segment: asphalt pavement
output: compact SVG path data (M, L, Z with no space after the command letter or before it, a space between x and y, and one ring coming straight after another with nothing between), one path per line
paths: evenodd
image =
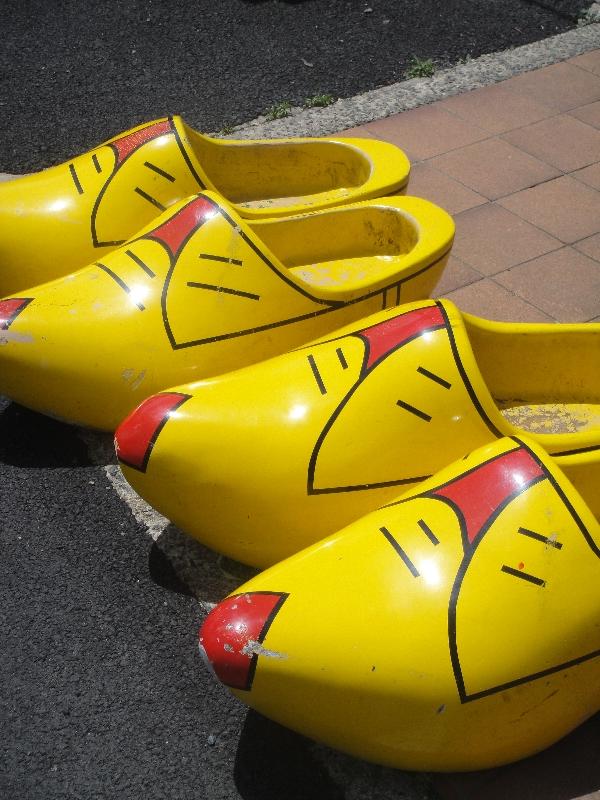
M197 654L195 636L207 604L218 601L249 575L245 567L225 562L169 525L155 542L114 490L106 468L112 461L110 437L86 436L81 431L28 411L0 398L0 609L2 634L0 640L0 797L15 800L112 799L313 800L424 800L435 795L424 777L378 768L335 754L244 709L210 678ZM169 113L181 113L191 124L208 131L249 120L283 99L298 104L319 92L344 97L402 79L413 55L444 66L465 58L533 41L572 28L588 2L506 0L404 1L386 0L224 1L91 3L4 0L0 13L3 45L0 52L0 171L21 172L52 164L136 123Z
M3 46L0 50L0 112L3 123L0 141L0 172L17 172L38 169L68 158L139 122L173 113L182 114L189 123L205 131L219 131L222 127L249 121L283 100L299 105L318 94L346 97L403 79L413 57L432 60L439 67L482 54L534 41L572 28L591 0L344 0L220 0L125 0L121 3L69 0L3 0L0 13Z

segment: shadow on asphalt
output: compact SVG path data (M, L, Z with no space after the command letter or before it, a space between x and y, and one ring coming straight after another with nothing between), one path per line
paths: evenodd
M87 447L79 437L76 428L32 411L17 404L0 399L0 462L13 466L29 468L59 468L90 465Z
M176 593L195 597L202 603L217 603L256 574L257 570L226 558L211 550L181 531L175 525L170 524L151 547L149 555L149 574L154 583L168 590Z
M234 765L234 782L243 800L306 800L307 796L314 800L343 800L344 792L334 782L312 753L313 742L265 718L253 711L249 711L241 732Z

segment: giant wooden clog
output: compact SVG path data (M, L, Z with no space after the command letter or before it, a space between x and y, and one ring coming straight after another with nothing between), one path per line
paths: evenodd
M409 163L402 151L390 143L364 139L295 139L240 141L212 139L191 129L177 116L141 125L62 165L0 184L0 297L68 273L99 258L134 235L172 204L206 188L217 191L228 199L240 216L251 219L289 215L404 191L408 181Z
M219 678L245 703L284 725L340 749L380 763L409 769L468 770L489 767L520 759L550 745L600 709L600 450L553 459L530 440L501 439L458 461L405 496L251 580L209 614L200 632L200 647Z
M216 550L253 565L267 566L309 545L394 497L401 487L421 481L452 460L497 437L536 427L535 438L553 453L600 447L600 324L516 324L487 322L462 313L449 301L425 301L382 312L337 331L318 342L249 369L175 388L148 400L118 429L116 441L123 472L135 490L180 527Z
M250 222L242 220L218 195L208 192L174 206L124 246L89 267L0 302L0 392L32 408L76 423L111 430L144 398L170 385L224 372L288 350L377 309L406 299L428 296L446 264L455 228L449 215L431 203L412 197L383 198L299 216Z

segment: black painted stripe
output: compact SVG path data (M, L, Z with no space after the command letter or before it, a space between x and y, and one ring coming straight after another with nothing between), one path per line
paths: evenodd
M540 542L557 549L562 549L563 545L562 543L544 536L536 532L526 528L520 527L517 532L519 533Z
M202 253L198 256L202 259L216 261L218 262L227 263L238 266L242 266L243 264L242 260L222 256Z
M416 371L419 373L447 389L450 389L452 384L439 376L423 367L419 366Z
M137 186L134 190L137 194L160 210L165 212L166 207L161 203L157 200L138 187Z
M256 301L260 299L260 295L239 290L231 289L225 287L190 281L186 285L191 288L199 288L229 294L254 300Z
M170 174L156 165L152 164L151 162L145 161L143 166L145 166L166 179L172 182L175 182L175 177Z
M413 414L427 422L431 421L432 417L428 414L405 402L398 399L397 405Z
M506 565L502 565L501 571L505 573L541 587L544 587L546 582L538 577L532 575L513 568Z
M84 194L84 191L81 184L74 166L71 162L69 165L69 170L73 181L79 195Z
M393 547L411 573L415 578L421 576L416 567L402 548L387 528L381 526L380 530Z
M129 286L115 273L105 265L99 262L95 262L95 265L101 269L113 279L127 294L131 295L131 290ZM144 304L134 301L136 306L141 310L145 310Z
M314 377L320 391L322 395L326 394L327 390L321 376L316 364L314 357L312 355L308 355L307 358L312 371Z
M419 526L423 532L427 537L434 545L438 545L440 543L439 540L431 530L424 520L420 519L422 520L417 521Z
M348 365L342 350L341 348L337 348L336 351L338 358L339 361L341 365L344 370L348 368Z
M151 268L146 265L136 254L129 250L125 250L125 254L135 262L148 276L152 278L156 277L156 275Z
M97 173L101 173L102 169L97 156L94 152L94 154L92 154L92 160Z

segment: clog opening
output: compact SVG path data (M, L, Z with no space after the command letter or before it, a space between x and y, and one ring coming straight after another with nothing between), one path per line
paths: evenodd
M395 208L369 205L270 222L259 222L250 224L261 239L295 277L315 287L337 286L347 289L356 281L376 281L380 273L387 274L394 263L397 270L397 259L410 253L420 240L416 222L408 215Z
M306 203L308 196L334 192L343 195L344 190L360 186L370 177L372 166L368 158L359 151L341 142L329 141L308 141L296 144L290 143L264 143L258 142L238 143L218 142L189 130L191 143L199 161L216 189L234 203L247 204L251 207L262 208L289 206Z
M580 326L531 325L510 323L491 323L464 314L467 333L477 365L496 405L506 420L517 429L533 434L566 435L575 442L578 435L584 436L600 429L600 326L591 326L587 329Z

